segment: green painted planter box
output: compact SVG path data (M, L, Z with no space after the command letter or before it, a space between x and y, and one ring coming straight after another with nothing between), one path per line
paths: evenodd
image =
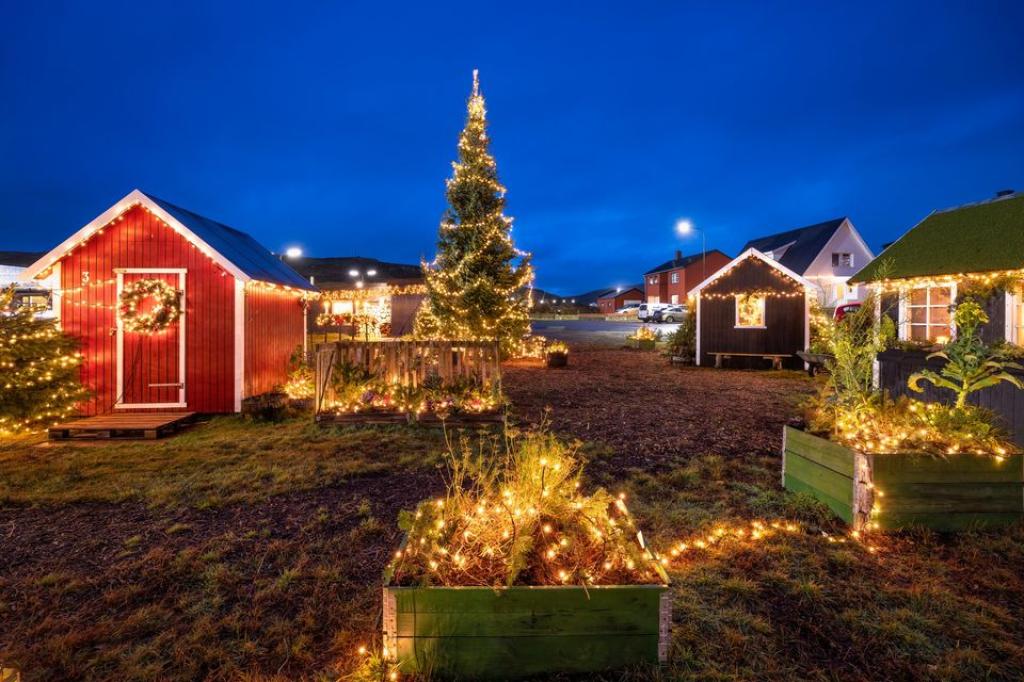
M583 587L578 586L489 588L485 587L384 587L383 634L388 651L398 660L401 671L457 679L512 678L555 673L584 673L649 664L656 665L667 660L671 622L671 598L666 585Z
M1024 455L1011 455L1000 458L966 454L939 456L911 454L863 454L830 441L787 426L784 431L782 484L786 490L808 493L828 506L834 513L856 529L871 525L883 530L895 530L916 526L942 531L955 531L968 528L1001 526L1024 521Z

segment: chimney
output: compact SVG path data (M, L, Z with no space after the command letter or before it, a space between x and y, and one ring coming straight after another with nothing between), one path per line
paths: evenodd
M1000 198L1012 195L1016 192L1012 189L1004 189L1002 190L998 190L995 194L995 198Z
M681 260L682 258L682 253L680 250L676 250L675 253L675 259L677 260Z

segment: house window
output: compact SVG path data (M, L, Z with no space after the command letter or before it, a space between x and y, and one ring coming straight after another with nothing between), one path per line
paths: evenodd
M679 295L677 294L672 294L671 297L671 303L674 304L678 304L679 302Z
M658 296L649 296L647 300L648 304L658 304L660 301Z
M679 273L677 272L672 272L670 276L670 282L673 284L677 284L679 281Z
M336 300L331 302L331 314L338 315L351 314L353 311L353 301Z
M908 324L909 338L913 340L944 343L949 340L951 333L951 322L950 307L953 301L951 287L946 286L916 288L910 291L906 307L907 313L905 322Z
M736 306L736 311L735 324L736 328L765 328L765 297L762 295L754 295L738 294L735 296Z
M832 267L837 268L849 268L853 267L853 257L851 253L832 253Z
M652 284L657 284L658 282L658 278L657 276L653 276L649 278L649 283Z

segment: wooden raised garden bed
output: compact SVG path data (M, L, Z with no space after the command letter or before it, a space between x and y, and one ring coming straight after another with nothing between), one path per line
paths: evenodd
M546 366L550 368L557 368L566 367L568 363L568 353L560 352L554 352L546 354Z
M895 530L915 526L941 531L951 531L983 526L1000 526L1024 521L1024 454L1008 455L999 458L972 454L957 454L942 456L914 454L865 454L788 426L784 432L782 484L786 490L807 493L824 503L838 516L856 529L870 525L882 530Z
M555 673L582 673L666 662L671 628L671 596L666 585L637 585L633 586L576 586L491 588L485 587L385 587L383 597L383 641L403 673L422 673L457 679L513 678Z

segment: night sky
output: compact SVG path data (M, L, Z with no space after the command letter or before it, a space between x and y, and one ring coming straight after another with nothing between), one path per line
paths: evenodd
M1024 189L1024 2L842 3L701 3L395 3L162 3L5 3L0 24L0 249L48 250L135 187L248 232L275 252L297 243L314 256L362 255L406 263L431 257L473 68L479 68L491 124L490 131L519 247L534 252L538 286L564 294L639 280L641 272L673 256L673 250L700 251L699 236L680 241L672 226L682 216L706 231L708 244L732 255L750 238L847 214L876 251L935 209L990 197L999 188Z

